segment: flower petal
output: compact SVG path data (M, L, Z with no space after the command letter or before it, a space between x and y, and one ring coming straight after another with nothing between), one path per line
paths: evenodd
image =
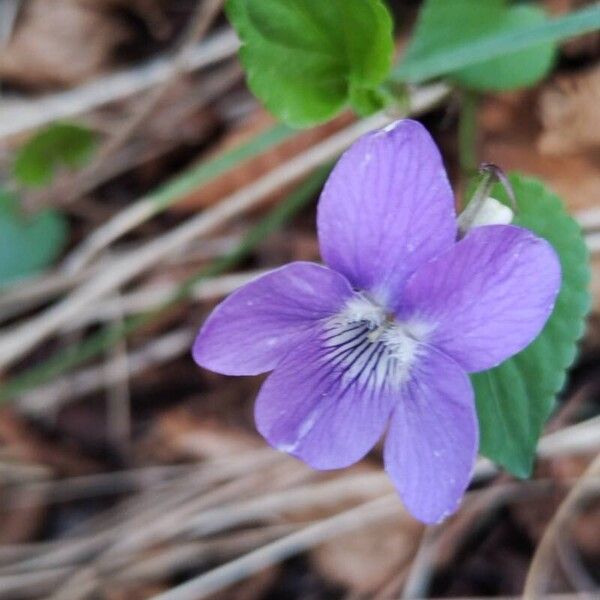
M490 369L523 349L538 335L552 311L560 286L560 264L555 252L549 243L521 227L495 225L475 228L452 249L420 268L408 282L398 312L407 315L414 315L435 327L429 342L452 357L468 372Z
M361 459L375 444L382 434L399 394L378 381L380 385L370 383L370 379L355 377L349 378L334 364L327 361L325 356L331 348L324 348L317 331L315 336L288 354L264 383L256 402L255 417L258 430L272 446L296 456L316 469L330 469L346 467Z
M347 150L336 165L325 186L318 207L318 230L322 257L330 267L344 274L357 289L368 290L383 304L397 294L402 284L418 265L430 259L454 243L456 236L456 226L453 194L437 147L424 127L416 121L402 120L384 129L362 137Z
M205 368L228 375L252 375L272 370L285 354L296 346L298 340L320 319L328 317L339 310L352 294L352 289L344 277L326 267L313 263L295 262L270 272L240 288L215 308L202 327L193 347L193 355L196 362Z
M456 510L468 485L478 449L478 426L474 403L474 395L468 376L454 361L434 349L416 365L412 380L404 388L401 400L395 409L385 443L384 458L386 470L394 482L408 511L418 519L426 523L437 523Z

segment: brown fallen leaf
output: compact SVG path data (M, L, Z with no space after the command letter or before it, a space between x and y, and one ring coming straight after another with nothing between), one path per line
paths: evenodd
M479 117L481 132L481 159L497 164L505 170L516 170L539 177L543 180L562 197L571 213L584 209L596 207L600 196L600 153L584 153L566 156L550 156L541 153L538 148L537 141L541 131L539 112L538 95L534 92L520 92L486 97L481 106Z
M262 153L243 161L234 168L219 176L195 190L175 205L172 210L179 212L195 211L215 203L231 193L248 185L265 175L269 171L282 164L351 123L355 117L347 112L325 124L308 130L299 131L291 138ZM275 124L275 119L262 109L258 109L237 128L230 133L206 156L201 157L202 162L215 157L247 142L255 136L266 131ZM265 203L271 202L284 195L292 186L287 186L265 200Z
M398 497L398 515L381 523L375 523L357 532L339 536L312 549L309 554L310 562L318 572L335 586L344 586L350 594L363 595L375 592L404 569L413 558L420 541L424 526L403 510L401 502ZM357 501L365 501L372 497L372 489L357 489L355 494L345 494L334 502L288 514L287 519L292 522L309 522L325 518L342 512L356 505ZM340 473L333 472L320 474L320 478L335 480L356 475L381 473L381 468L363 460Z
M589 506L583 508L579 516L575 518L570 528L570 532L577 547L584 556L589 559L591 564L599 564L600 556L600 502L596 497L596 500L590 503Z
M374 524L358 532L339 537L314 549L311 554L311 561L324 577L336 584L344 586L349 592L360 595L372 593L381 587L409 564L417 549L423 528L424 527L405 513L397 519L379 524Z
M0 447L5 461L18 476L11 486L7 484L12 480L3 473L1 478L0 495L0 544L10 544L31 541L43 525L47 510L47 484L55 474L76 475L87 474L97 470L97 465L80 456L78 452L66 444L45 438L31 426L20 416L10 409L3 409L0 413ZM36 484L31 487L28 483Z
M598 117L598 108L600 104L600 65L580 73L558 76L544 86L540 95L540 116L543 129L537 146L542 154L561 155L600 149L600 121Z
M575 455L559 456L547 461L547 467L550 478L558 483L566 487L570 487L576 479L583 475L591 460L591 455L580 454L582 455Z
M185 405L167 411L157 419L154 426L140 446L140 453L147 458L149 453L162 460L207 459L239 455L262 446L260 439L255 435L246 431L240 427L228 425L221 420L213 416L196 414L191 407Z
M0 79L22 86L37 89L72 85L94 76L107 66L116 48L129 38L130 32L119 20L97 7L73 0L32 0L24 4L22 15L10 40L0 53Z
M574 481L583 474L590 461L590 456L559 456L550 460L539 461L535 470L535 478L551 482L552 486L545 491L541 497L533 492L530 497L523 497L512 503L509 510L514 519L527 533L533 543L538 544L548 524L558 509Z
M4 444L8 455L17 460L27 463L39 464L49 468L54 473L66 476L73 476L89 474L100 470L100 464L82 455L78 448L68 442L49 439L28 423L26 419L12 410L5 408L0 413L0 443Z

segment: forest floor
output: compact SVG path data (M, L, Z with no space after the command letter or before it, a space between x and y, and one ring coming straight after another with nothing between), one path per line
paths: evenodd
M262 378L228 378L199 369L189 356L197 328L217 301L262 271L293 260L319 260L315 228L316 181L312 156L336 137L353 136L357 121L346 113L327 126L296 133L277 143L263 141L275 124L246 89L236 57L237 45L216 5L199 11L192 0L9 0L0 5L0 173L7 174L13 154L33 130L61 118L90 127L101 140L90 164L77 172L63 172L46 188L22 193L28 211L54 207L68 216L71 237L56 268L0 292L0 319L18 329L12 363L0 376L4 381L29 369L0 413L0 598L194 599L204 597L243 600L518 596L529 573L548 597L570 598L583 591L600 598L600 479L589 469L600 443L600 33L563 44L554 72L533 90L484 96L479 101L477 159L540 177L564 199L571 214L581 223L591 252L593 308L577 361L542 439L533 478L521 482L481 461L461 511L441 525L425 529L404 512L382 468L380 446L353 468L323 474L269 448L255 431L251 409ZM457 152L458 98L447 92L424 99L420 117L440 145L457 190L461 185ZM218 158L241 144L262 139L265 147L227 165ZM396 13L409 27L418 2L395 2ZM549 11L563 12L584 4L575 0L546 0ZM305 185L301 208L289 204L290 193ZM171 301L162 310L131 324L129 319ZM269 211L287 205L289 219Z

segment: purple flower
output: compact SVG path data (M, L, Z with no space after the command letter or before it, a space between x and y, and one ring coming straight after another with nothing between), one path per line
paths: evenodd
M489 369L526 347L538 334L551 313L560 285L560 265L551 246L525 229L505 224L476 227L458 242L454 198L438 150L426 130L416 121L404 120L360 138L339 160L324 188L318 207L318 230L321 253L327 266L298 261L274 270L239 289L218 306L203 325L192 351L197 364L227 375L253 375L273 370L261 388L255 407L256 426L270 444L297 457L317 469L335 469L353 464L370 451L387 428L384 454L385 466L408 510L423 522L438 522L456 509L468 484L478 449L478 427L473 391L467 373Z

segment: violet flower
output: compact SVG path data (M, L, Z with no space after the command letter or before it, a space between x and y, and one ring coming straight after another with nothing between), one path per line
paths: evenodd
M227 375L253 375L273 370L263 385L256 402L255 415L258 430L272 446L296 456L318 470L350 466L369 452L387 428L384 452L385 467L408 510L423 522L438 522L456 510L470 479L478 448L478 426L473 390L467 373L489 369L523 349L536 337L551 313L560 285L560 265L551 246L525 229L509 225L487 225L474 228L459 242L453 196L438 150L426 130L416 121L404 120L360 138L339 160L323 190L318 207L318 231L322 258L327 266L298 261L274 270L239 289L218 306L203 325L192 351L197 364Z

